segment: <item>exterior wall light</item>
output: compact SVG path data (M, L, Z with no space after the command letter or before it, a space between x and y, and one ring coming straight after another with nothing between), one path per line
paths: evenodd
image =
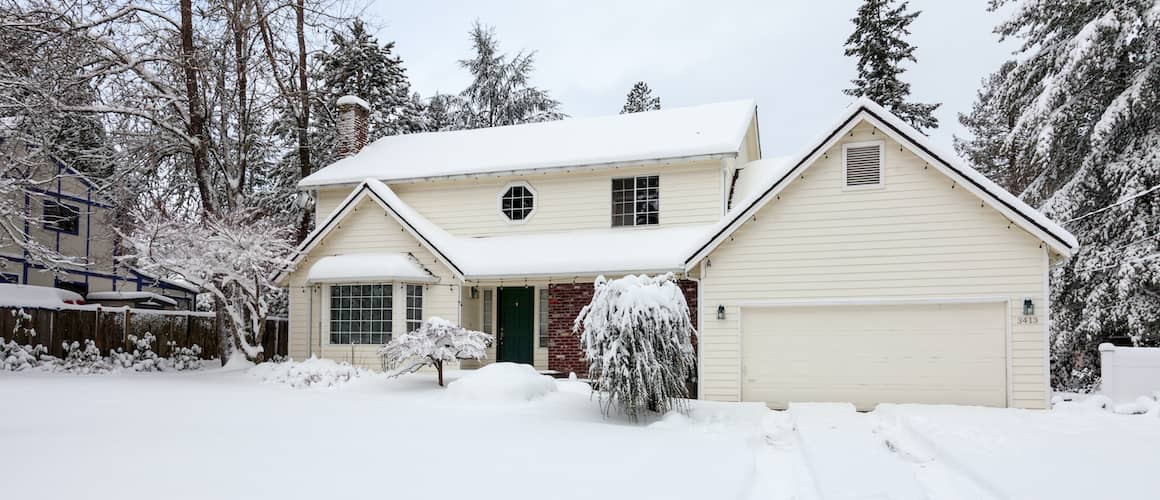
M724 305L719 305L717 308L717 315L716 315L718 320L722 320L726 319L726 314Z
M1034 304L1031 298L1024 298L1023 303L1023 316L1034 316L1035 312Z

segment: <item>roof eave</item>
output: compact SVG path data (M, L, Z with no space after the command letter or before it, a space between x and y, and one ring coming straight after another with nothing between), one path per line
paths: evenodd
M415 183L442 180L493 178L521 175L545 174L572 171L593 171L609 169L652 165L660 163L709 161L738 157L737 151L675 156L596 163L579 163L540 168L485 171L443 175L397 178L380 178L379 180L393 184ZM308 182L306 178L299 182L297 187L302 190L356 186L364 181L365 177L344 179L333 182Z

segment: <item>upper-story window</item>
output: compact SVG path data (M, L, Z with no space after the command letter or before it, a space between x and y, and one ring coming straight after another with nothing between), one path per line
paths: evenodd
M500 198L500 209L502 214L509 220L515 222L522 222L531 217L535 210L535 192L529 184L522 182L513 184L506 187Z
M654 225L659 224L659 176L640 176L627 178L616 178L612 180L612 226L625 226Z
M52 230L73 234L78 234L80 209L77 207L46 199L44 202L44 209L43 218L45 227Z

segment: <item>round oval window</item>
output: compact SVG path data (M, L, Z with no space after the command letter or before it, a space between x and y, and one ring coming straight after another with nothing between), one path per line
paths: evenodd
M501 211L509 220L516 221L522 221L529 217L533 210L535 201L533 192L527 185L515 185L509 187L502 196L501 201Z

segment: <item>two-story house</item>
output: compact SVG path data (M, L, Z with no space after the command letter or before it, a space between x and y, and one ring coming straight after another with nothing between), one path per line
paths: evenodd
M16 143L0 141L0 156L7 158L6 165L0 166L3 175L26 180L25 187L11 194L10 206L22 208L24 225L21 229L26 237L68 260L54 272L29 257L23 242L7 241L0 245L0 283L56 287L78 293L90 303L162 309L192 309L198 289L189 285L143 273L117 260L117 238L112 226L114 207L97 186L81 173L59 161L45 162L20 161L26 153L24 146ZM9 238L8 234L0 234L0 238Z
M742 101L614 116L482 129L386 137L362 147L366 108L352 98L344 106L346 157L300 181L317 199L317 228L302 244L293 267L280 278L290 291L290 354L297 359L313 355L377 367L376 347L434 315L498 337L486 361L529 363L540 369L584 374L586 366L572 322L591 296L594 277L673 272L681 281L697 325L698 397L716 400L762 401L779 408L791 401L852 401L864 408L883 401L1046 407L1049 395L1047 340L1048 265L1073 253L1078 243L1069 233L928 141L925 137L873 102L858 100L798 156L762 160L755 103Z

